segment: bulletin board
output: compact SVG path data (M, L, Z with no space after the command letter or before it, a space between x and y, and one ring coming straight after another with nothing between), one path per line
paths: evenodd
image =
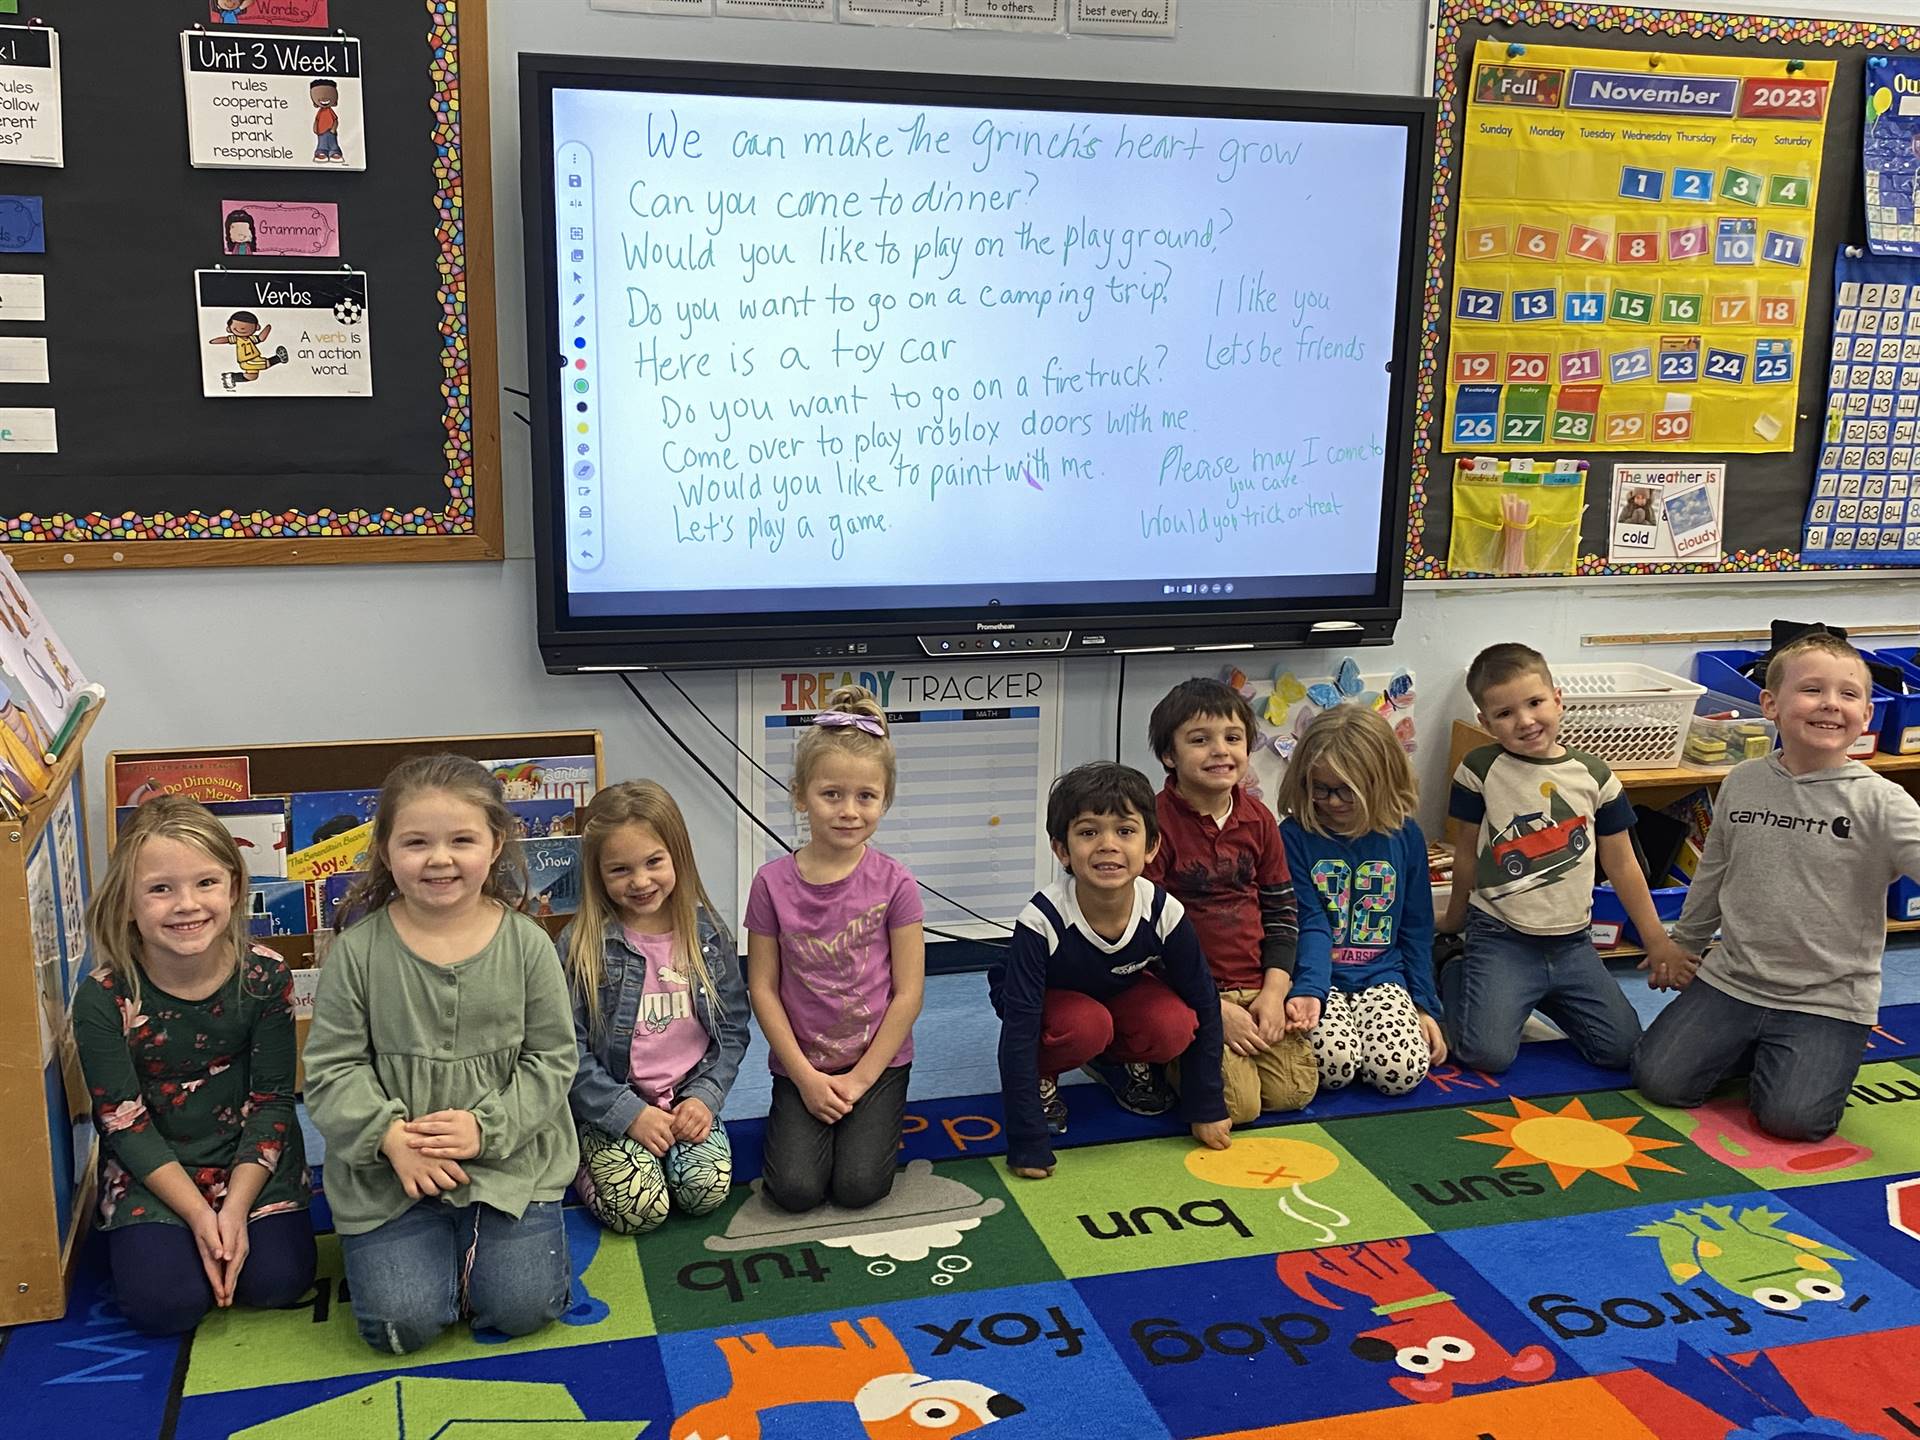
M1808 563L1799 554L1825 410L1832 325L1832 275L1837 250L1864 240L1861 158L1864 69L1869 53L1920 49L1920 26L1604 5L1569 5L1550 0L1437 0L1432 83L1438 114L1406 570L1409 579L1446 579L1455 461L1475 448L1456 449L1448 415L1453 352L1472 346L1470 326L1455 327L1455 261L1462 252L1461 163L1476 47L1483 40L1507 46L1516 66L1525 66L1525 47L1573 47L1617 53L1625 69L1670 55L1741 61L1727 72L1778 66L1782 83L1831 68L1823 141L1805 169L1818 177L1804 225L1782 224L1779 229L1806 235L1807 253L1781 272L1795 274L1792 286L1774 286L1806 307L1783 332L1793 338L1792 425L1782 427L1793 448L1771 449L1755 434L1717 450L1693 437L1663 446L1580 445L1548 436L1526 453L1549 464L1562 457L1588 462L1589 476L1575 574L1582 576L1776 572L1849 568ZM1607 559L1612 474L1615 463L1725 463L1723 557L1719 564L1615 563ZM1737 205L1704 206L1710 228L1721 216L1746 213ZM1669 184L1680 184L1681 168L1663 167ZM1769 206L1755 213L1792 215L1794 211ZM1764 220L1753 241L1769 243ZM1707 340L1712 341L1711 317L1702 317ZM1722 414L1716 434L1731 434Z
M0 254L0 286L9 275L44 275L45 321L0 320L0 334L46 337L48 383L0 385L0 406L54 408L59 451L1 457L0 542L19 569L487 559L502 555L484 0L330 0L324 31L211 25L207 0L155 0L105 7L87 0L24 0L11 22L42 22L60 35L64 167L0 164L0 191L42 198L46 252ZM359 40L364 158L306 169L191 168L182 34L198 24L221 36L344 35ZM210 343L195 272L212 272L232 291L250 270L362 276L371 394L271 395L268 383L236 400L203 394L203 358ZM234 199L337 206L338 255L315 259L228 253L224 215ZM300 339L284 324L265 349Z

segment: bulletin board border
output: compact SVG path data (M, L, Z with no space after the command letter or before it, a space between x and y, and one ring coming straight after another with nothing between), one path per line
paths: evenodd
M0 515L0 543L21 570L503 559L505 552L501 489L497 344L494 316L493 253L485 0L421 0L430 52L433 206L437 255L445 498L442 508L186 512Z
M1461 31L1467 24L1513 24L1670 37L1697 42L1727 41L1895 49L1920 48L1920 26L1877 21L1591 4L1578 0L1436 0L1432 20L1433 66L1430 92L1438 105L1426 269L1422 306L1422 338L1416 380L1413 454L1405 577L1413 581L1466 580L1512 584L1513 577L1454 576L1442 557L1425 551L1426 509L1431 487L1449 484L1450 463L1438 444L1442 354L1441 327L1450 239L1447 222L1458 177L1455 135L1463 105ZM1803 571L1886 574L1885 567L1822 564L1803 560L1796 550L1730 550L1716 567L1672 563L1616 564L1597 554L1579 555L1573 578L1772 574Z

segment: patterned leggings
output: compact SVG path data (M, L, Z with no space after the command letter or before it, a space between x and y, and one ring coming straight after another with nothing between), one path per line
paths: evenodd
M1330 989L1319 1023L1309 1038L1319 1067L1321 1088L1332 1091L1347 1086L1357 1075L1373 1088L1389 1096L1409 1093L1427 1077L1431 1053L1419 1029L1419 1015L1407 990L1395 983L1384 983L1355 994Z
M721 1122L716 1119L707 1138L697 1144L675 1143L661 1160L627 1135L611 1136L591 1125L579 1127L581 1165L574 1184L584 1206L606 1228L620 1234L641 1234L655 1229L666 1219L670 1208L695 1216L709 1214L724 1202L732 1183L731 1143Z

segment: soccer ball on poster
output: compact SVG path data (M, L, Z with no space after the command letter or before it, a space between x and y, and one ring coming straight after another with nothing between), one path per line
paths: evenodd
M1416 696L1412 674L1404 668L1387 677L1362 676L1358 663L1351 656L1342 660L1331 678L1304 681L1284 666L1275 669L1269 681L1257 681L1238 668L1229 668L1219 677L1251 703L1257 727L1251 743L1251 762L1243 788L1256 799L1275 792L1299 738L1317 715L1343 704L1363 705L1381 712L1409 757L1417 752L1417 733L1414 711Z

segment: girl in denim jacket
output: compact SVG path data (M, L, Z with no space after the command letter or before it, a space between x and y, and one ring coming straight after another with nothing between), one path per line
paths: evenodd
M586 1207L607 1228L623 1235L651 1231L675 1208L690 1215L707 1215L723 1202L733 1181L730 1145L719 1115L748 1045L747 997L734 945L700 882L682 812L664 788L652 781L630 781L599 791L586 811L582 832L582 898L578 914L558 941L570 984L580 1066L569 1099L579 1130L581 1168L574 1184Z

